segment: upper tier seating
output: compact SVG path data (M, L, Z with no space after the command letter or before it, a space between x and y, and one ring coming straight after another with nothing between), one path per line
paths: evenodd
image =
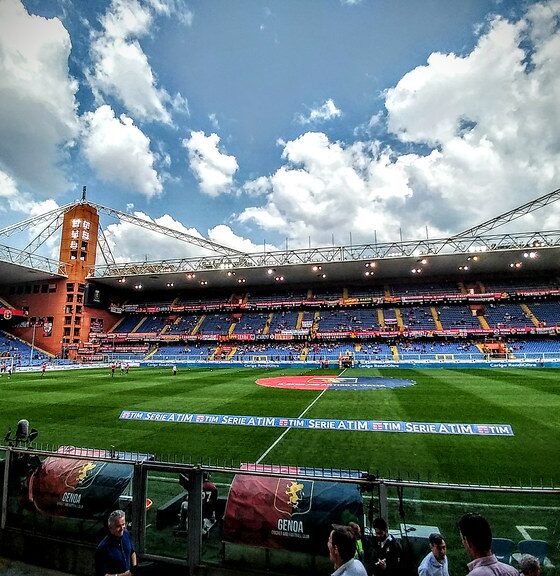
M197 315L177 315L176 319L168 323L168 327L165 334L191 334L193 330L199 321L201 316Z
M532 325L531 321L525 314L518 304L505 304L499 303L485 306L484 315L489 325L492 327L503 328L501 327L521 328Z
M132 314L128 315L125 315L122 319L112 331L116 333L130 333L138 324L143 317L143 315L139 314Z
M532 302L528 304L529 308L539 322L547 326L551 326L560 325L560 302L556 301L554 302Z
M274 312L269 327L269 334L274 334L281 331L286 330L296 330L299 313L296 311L283 311L281 312Z
M244 313L236 324L233 333L236 334L262 334L266 324L268 316L266 313L258 313Z
M471 310L468 306L441 306L437 306L439 318L444 329L455 329L476 328L480 328L481 326L479 319L473 316Z
M302 291L279 292L271 292L265 293L259 292L248 294L247 304L251 305L253 303L280 302L301 301L307 299L307 290L300 290Z
M348 298L367 297L376 297L376 298L384 296L385 292L383 286L363 287L356 287L352 286L348 288Z
M147 316L140 326L138 328L135 332L142 333L158 333L162 330L166 323L167 319L167 315L150 315L152 316Z
M415 284L408 283L402 284L396 283L389 285L390 292L392 295L401 296L427 294L442 294L459 293L460 291L458 284L454 282L438 282L437 284L433 283L413 283Z
M434 330L436 327L430 307L412 307L408 308L401 308L400 311L404 326L410 330Z
M560 282L558 278L537 278L533 279L529 278L521 278L514 280L505 280L497 279L487 280L482 282L486 292L504 292L513 293L517 291L527 290L548 289L560 289Z
M377 317L377 313L375 309L345 309L341 310L322 310L320 314L319 332L341 332L359 330L379 330Z
M199 328L199 333L204 334L227 334L232 323L232 320L230 314L206 314L202 323Z

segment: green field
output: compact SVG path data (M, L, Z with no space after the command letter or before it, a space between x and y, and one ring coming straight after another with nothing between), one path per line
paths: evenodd
M325 391L306 413L305 418L396 420L423 422L511 424L514 437L454 436L376 432L329 431L290 429L262 461L266 463L365 470L382 477L493 485L557 486L560 482L560 419L560 386L557 369L444 369L423 370L347 370L343 376L377 376L413 379L417 384L406 388L359 391ZM36 445L55 447L62 444L153 453L161 460L231 466L258 461L286 430L281 429L118 420L122 409L166 412L298 417L317 399L321 392L267 388L256 385L256 378L285 375L332 375L338 372L325 370L181 369L175 378L169 369L132 369L129 374L110 376L109 370L49 371L43 378L37 373L1 377L0 428L13 427L23 417L41 432ZM557 496L425 489L405 488L401 507L397 490L389 489L389 521L394 530L402 523L435 526L447 537L451 574L466 574L467 558L457 534L456 520L466 511L479 511L490 519L495 535L517 541L528 537L545 539L550 543L548 557L557 567L560 563L558 547L560 503ZM162 530L155 529L155 509L182 490L175 475L166 476L154 471L148 475L148 494L155 504L148 513L146 552L184 558L185 536L175 534L170 526ZM274 566L275 553L257 549L242 549L240 554L248 566ZM221 536L217 529L206 543L202 557L210 563L221 562ZM296 563L291 573L329 574L331 569L325 558L315 573L305 559L289 557ZM233 474L215 474L222 496L226 496ZM376 490L363 496L366 507L378 507ZM288 559L284 554L275 568L285 570ZM416 550L412 555L416 563L427 550ZM548 567L548 575L557 575L560 570Z
M354 369L345 372L345 376L381 376L413 379L417 385L408 388L358 391L327 391L306 413L305 418L370 419L430 422L512 424L515 437L490 437L291 429L262 462L308 466L362 469L383 477L508 485L558 485L560 481L560 418L560 382L557 369L490 369L366 370ZM279 437L283 429L147 422L119 421L122 409L213 414L298 417L316 399L320 392L265 388L254 384L258 377L288 374L335 374L331 371L262 370L244 369L183 369L173 378L170 369L132 369L128 375L115 374L113 379L107 370L47 372L44 378L35 373L1 377L0 429L15 425L20 418L27 418L40 432L38 443L121 449L153 453L160 459L233 465L257 461Z

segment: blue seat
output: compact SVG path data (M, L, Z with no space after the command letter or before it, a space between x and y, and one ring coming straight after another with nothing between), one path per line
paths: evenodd
M495 555L499 561L509 564L511 564L513 550L514 548L514 544L513 540L504 538L492 538L492 551Z
M521 555L529 554L537 558L542 566L544 566L548 550L548 542L541 540L523 540L518 543L518 550Z

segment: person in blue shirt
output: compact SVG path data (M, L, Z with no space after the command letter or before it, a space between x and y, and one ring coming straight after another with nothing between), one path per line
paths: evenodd
M108 526L109 534L101 541L96 550L95 555L95 576L132 576L131 568L137 565L137 560L134 545L126 526L125 512L121 510L115 510L109 515L108 522Z
M446 555L446 543L441 534L433 533L429 537L429 543L432 551L424 558L418 569L418 576L449 576L448 567L448 561Z

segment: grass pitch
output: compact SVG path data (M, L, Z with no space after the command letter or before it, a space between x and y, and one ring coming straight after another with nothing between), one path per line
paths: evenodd
M408 388L355 391L327 391L305 414L305 418L369 419L431 422L511 424L515 437L450 436L419 434L292 429L272 448L263 463L365 470L384 477L450 482L516 485L558 485L560 481L560 411L560 382L557 369L431 369L427 370L355 369L346 371L343 376L377 376L415 379L416 385ZM257 378L285 375L337 375L335 370L247 369L181 369L175 378L169 369L132 369L129 374L110 376L109 370L49 371L42 377L37 373L1 377L0 430L12 427L24 417L41 432L37 443L60 444L150 452L162 459L232 465L259 460L285 429L118 420L122 409L190 413L299 417L321 392L266 388L254 384Z

